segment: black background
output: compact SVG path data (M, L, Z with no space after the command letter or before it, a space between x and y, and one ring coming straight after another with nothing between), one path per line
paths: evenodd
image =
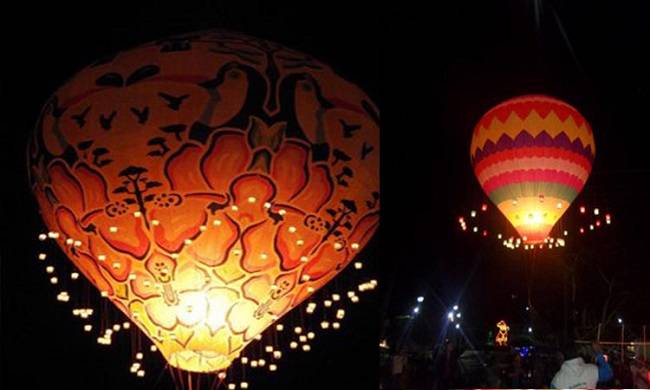
M275 41L310 54L331 65L342 76L363 88L382 109L382 228L372 245L362 254L378 275L382 289L350 311L342 333L317 342L311 354L292 356L276 376L262 375L251 381L253 388L378 388L378 341L383 319L410 311L418 295L427 296L414 330L425 341L439 335L447 307L457 302L462 306L468 328L486 331L501 317L515 318L523 291L521 258L498 247L469 239L457 231L456 216L485 200L469 165L468 150L472 128L484 112L501 101L520 94L545 92L573 104L590 122L596 135L597 155L593 173L578 202L612 209L615 225L575 244L586 253L587 262L595 262L629 286L634 295L621 310L627 322L636 325L650 322L650 302L647 284L650 269L647 242L650 221L647 111L650 103L650 65L646 53L650 42L645 10L635 1L486 1L376 4L347 1L309 2L163 2L44 4L24 3L4 15L1 135L3 168L2 207L2 388L151 388L160 371L150 370L144 383L128 373L127 346L105 349L84 333L65 305L60 304L35 258L41 225L26 183L23 152L27 137L46 98L77 70L105 54L170 34L215 27L228 28ZM533 296L553 329L561 328L561 255L539 259ZM600 300L598 280L588 266L580 276L581 300L596 303ZM164 376L158 388L170 388L170 379ZM541 11L536 25L535 4Z

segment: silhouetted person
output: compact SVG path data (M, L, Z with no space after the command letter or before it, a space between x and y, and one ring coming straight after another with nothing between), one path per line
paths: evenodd
M532 379L531 388L541 388L547 384L545 383L549 383L547 378L545 378L546 368L547 364L543 361L541 357L535 356L533 360L532 373Z
M439 357L436 371L439 378L437 388L442 389L447 389L455 387L457 378L458 368L458 354L452 342L448 342L444 350Z
M631 360L630 365L630 372L632 377L633 387L640 389L645 389L650 388L650 371L642 360Z
M404 381L406 368L408 357L405 351L402 351L397 354L393 355L391 363L391 372L393 380L393 385L395 389L401 389Z
M509 375L510 377L510 388L520 388L524 379L525 375L520 354L515 352L512 363L512 369Z

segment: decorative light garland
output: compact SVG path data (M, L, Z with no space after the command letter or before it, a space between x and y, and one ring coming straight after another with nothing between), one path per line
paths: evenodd
M304 326L293 326L293 332L297 338L289 341L285 347L291 350L299 350L305 352L310 352L312 348L310 342L316 338L316 327L322 330L339 330L347 312L341 307L335 308L334 303L340 305L344 304L339 293L335 292L326 296L322 301L323 310L333 311L333 321L323 320L312 330ZM241 356L238 360L239 366L242 370L246 367L257 369L264 368L271 372L277 372L279 368L279 362L283 355L282 346L267 344L262 350L271 357L272 363L261 357L256 359L248 356ZM111 346L116 335L132 329L130 321L124 321L101 327L96 339L97 344L105 346ZM348 290L345 295L351 303L358 303L360 299L355 290L362 292L372 291L377 288L378 282L375 278L358 284L355 289ZM141 349L134 353L134 360L129 368L130 373L141 379L145 377L146 371L144 367L145 357ZM223 381L229 376L225 371L219 371L214 373L219 382L216 388L235 389L249 389L249 383L245 381L227 383ZM50 257L44 252L40 252L37 256L38 262L46 262L45 271L47 275L52 275L49 280L52 285L59 286L59 281L55 266L49 264ZM95 313L93 308L85 306L72 309L72 315L85 321L90 320ZM308 316L312 316L320 305L315 300L308 300L295 309L299 312L303 310ZM257 335L254 339L258 342L264 338L264 334L272 332L276 335L285 331L285 324L279 323L262 334ZM57 301L64 303L70 303L76 306L72 299L71 293L64 289L58 292L56 296ZM38 240L43 242L49 239L57 240L61 235L57 232L39 233ZM79 280L79 271L73 270L70 274L70 283L86 283ZM84 333L91 333L95 327L92 323L84 322L82 328ZM356 261L353 268L358 271L362 270L362 262ZM155 344L151 344L148 349L152 353L157 353L158 349ZM107 295L102 292L100 296L105 299ZM211 376L213 374L194 374Z
M601 216L601 209L595 206L590 213L585 205L581 205L578 209L577 215L583 220L568 229L564 229L560 235L546 237L543 243L537 244L530 244L526 243L526 237L516 237L512 235L507 237L497 229L491 228L480 222L483 220L482 215L486 215L488 208L487 204L483 203L480 208L480 213L473 209L464 215L459 216L457 220L461 231L466 232L478 233L480 230L480 235L485 238L495 238L501 242L503 246L511 250L520 249L526 250L545 249L551 249L565 247L571 231L581 235L612 224L612 215L609 211L604 214L604 220ZM472 228L468 231L468 221L472 222ZM592 219L584 221L584 217L588 218L593 215ZM566 215L560 222L567 221ZM502 216L499 213L498 219L501 220ZM496 234L492 233L496 230Z

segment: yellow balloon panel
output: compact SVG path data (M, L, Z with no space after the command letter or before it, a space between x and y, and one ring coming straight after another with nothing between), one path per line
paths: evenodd
M538 197L519 197L514 200L506 200L497 205L499 209L517 231L523 240L528 243L539 243L544 241L548 236L553 227L565 211L569 204L562 199L550 197L546 197L542 199Z

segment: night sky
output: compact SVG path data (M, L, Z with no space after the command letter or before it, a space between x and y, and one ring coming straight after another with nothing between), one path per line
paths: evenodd
M170 6L147 0L133 4L115 2L39 5L23 4L4 17L16 22L4 25L1 133L3 180L1 211L2 341L2 388L15 381L30 389L49 385L69 389L153 388L162 369L153 363L144 382L129 374L128 340L110 348L99 346L70 313L70 307L56 301L55 294L35 257L42 225L27 186L24 152L27 138L46 99L77 70L103 55L168 35L213 27L226 28L273 40L316 57L365 90L382 110L382 226L372 244L360 255L368 266L367 276L378 276L381 288L350 310L340 334L322 338L308 355L292 354L276 375L260 374L250 380L252 388L378 388L378 341L384 319L410 312L418 295L426 296L423 308L413 327L413 337L426 343L437 338L448 306L459 303L468 332L478 344L499 319L522 322L527 284L525 270L531 258L461 232L455 219L487 200L474 177L469 160L469 143L474 125L485 111L507 98L528 93L549 94L571 103L587 118L595 132L597 154L592 176L574 205L583 204L609 210L613 215L614 225L568 244L566 254L536 255L531 300L551 331L561 332L563 264L569 254L578 253L582 260L577 272L578 302L589 307L601 305L604 290L593 263L621 282L621 289L630 294L619 311L631 328L650 322L648 234L650 182L647 141L647 114L650 103L650 62L646 57L650 36L644 11L632 1L611 1L596 5L586 0L568 3L541 1L537 26L534 0L493 2L434 2L432 8L396 3L377 9L378 2L359 6L350 1L312 3L232 2L180 2ZM493 210L491 224L507 229L507 221ZM165 375L155 388L171 388L171 380Z
M479 118L494 105L514 96L537 93L558 97L575 106L590 122L596 138L596 160L590 179L573 207L582 204L612 211L613 225L568 243L565 252L535 255L530 297L549 331L560 332L563 326L562 309L564 262L576 253L581 258L576 272L577 302L592 309L602 306L605 290L594 264L598 265L608 277L616 276L619 290L628 294L620 313L627 325L639 334L641 324L650 322L650 294L646 286L650 270L647 249L650 165L647 159L647 109L650 98L649 63L643 49L648 46L650 31L631 2L596 4L586 1L558 2L540 1L539 26L536 26L534 1L505 1L489 3L466 2L443 6L430 14L400 7L381 23L394 26L382 49L382 85L383 135L391 142L383 151L382 179L384 207L382 244L391 255L386 260L396 289L388 306L392 315L407 314L414 306L417 295L428 297L413 331L422 340L435 340L444 324L446 309L458 302L464 315L463 325L478 345L501 318L520 325L524 321L527 290L526 272L531 257L506 249L494 240L483 240L461 232L456 218L487 202L491 208L491 225L503 232L508 227L505 219L490 205L473 174L469 159L471 132ZM565 218L576 216L576 208L571 208ZM564 219L560 224L575 225L575 221Z

